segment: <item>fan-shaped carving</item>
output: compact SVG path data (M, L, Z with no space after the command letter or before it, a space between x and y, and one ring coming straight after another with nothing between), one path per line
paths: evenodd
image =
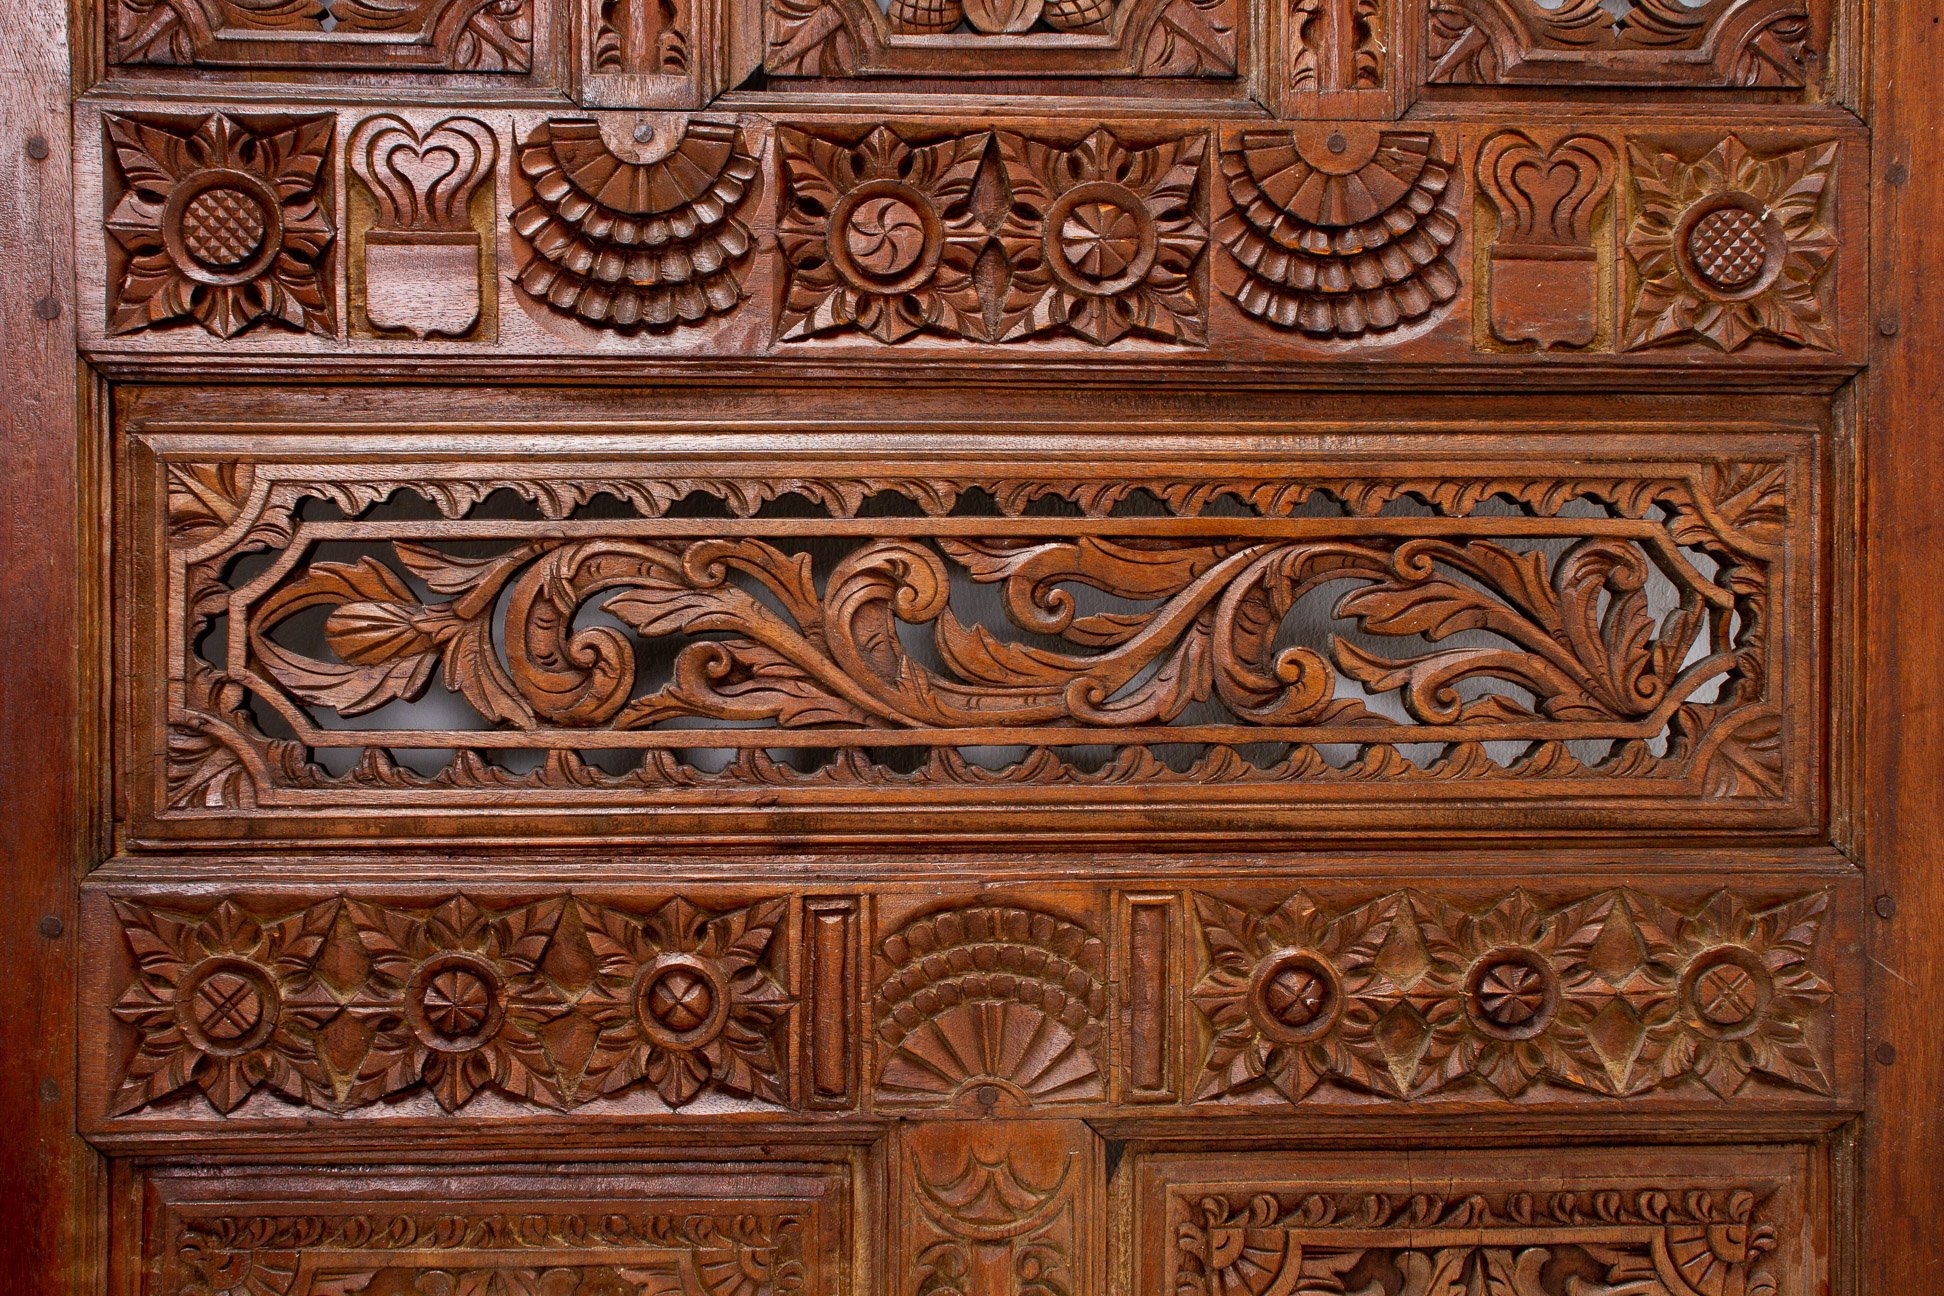
M596 326L626 328L692 324L734 308L742 298L742 273L754 243L748 229L735 215L750 195L758 169L737 126L693 120L676 148L655 162L633 162L610 151L593 121L551 120L537 128L520 151L519 166L532 194L510 218L528 251L516 281L530 297Z
M1461 282L1450 252L1460 232L1456 164L1440 155L1437 138L1428 132L1384 130L1345 123L1239 135L1222 153L1222 167L1232 205L1217 227L1223 243L1241 273L1239 285L1229 294L1245 312L1278 326L1316 335L1350 338L1388 330L1426 317L1456 297Z
M884 953L895 971L879 988L876 1007L879 1035L889 1047L880 1077L880 1090L887 1098L920 1101L946 1099L973 1084L1001 1086L1015 1099L1031 1103L1090 1100L1104 1095L1103 1071L1097 1056L1106 1004L1102 942L1080 926L1040 912L1008 906L983 906L937 914L914 922L884 942Z

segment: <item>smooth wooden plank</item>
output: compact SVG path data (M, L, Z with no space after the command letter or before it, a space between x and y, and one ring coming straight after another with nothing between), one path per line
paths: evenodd
M8 1226L0 1231L0 1290L61 1292L89 1290L82 1239L92 1228L92 1209L81 1187L82 1150L74 1135L72 982L75 921L71 871L77 848L80 721L76 383L71 245L66 8L52 0L6 0L0 8L9 37L0 56L0 318L0 477L9 484L0 505L0 598L10 617L5 669L0 674L0 785L5 790L0 832L6 902L0 909L0 968L6 969L0 1025L11 1059L0 1071L0 1109L8 1113L0 1139L0 1202L6 1202Z
M1944 341L1944 305L1934 289L1934 269L1944 258L1944 168L1938 165L1944 95L1935 72L1944 54L1944 1L1880 0L1876 13L1874 253L1878 342L1872 366L1866 457L1869 554L1866 867L1873 901L1869 1030L1870 1118L1867 1126L1864 1290L1875 1293L1936 1290L1944 1222L1935 1197L1944 1169L1944 1035L1937 1028L1944 978L1944 876L1936 858L1944 808L1940 795L1939 752L1944 740L1944 693L1936 653L1944 638L1944 601L1935 578L1936 548L1944 529L1944 450L1936 416L1944 385L1937 358Z

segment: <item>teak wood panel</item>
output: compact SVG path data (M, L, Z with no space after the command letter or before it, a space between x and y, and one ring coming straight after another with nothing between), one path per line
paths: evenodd
M895 477L830 436L797 435L787 461L702 436L679 458L656 450L654 435L603 438L599 453L493 455L496 440L405 439L403 424L380 443L337 439L321 460L304 437L143 434L129 440L128 691L124 767L130 833L139 840L532 832L748 833L778 821L804 832L1083 833L1456 826L1497 831L1671 824L1796 831L1820 820L1819 479L1814 444L1777 433L1715 434L1702 460L1680 439L1503 438L1432 461L1397 457L1380 437L1337 436L1327 457L1292 441L1210 436L1186 462L1117 438L1113 463L1048 435L1040 455L974 453L1004 438L968 429L955 455L902 445ZM434 672L460 712L419 720ZM1001 608L975 602L976 585L996 586ZM293 631L323 613L322 638Z
M270 1295L1249 1292L1786 1293L1920 1287L1936 1117L1928 650L1928 307L1917 257L1943 203L1923 185L1935 5L1806 0L1183 0L372 5L114 0L77 9L73 153L56 14L27 13L29 118L52 138L5 172L10 442L9 535L33 535L7 692L10 860L24 882L5 934L45 1062L12 1070L36 1224L1 1243L49 1290ZM1194 855L1207 838L1251 838L1259 856ZM70 344L94 367L74 418Z

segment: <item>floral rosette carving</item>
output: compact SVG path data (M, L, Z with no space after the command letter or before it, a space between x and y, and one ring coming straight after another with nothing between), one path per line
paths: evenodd
M853 328L888 344L923 330L985 340L988 326L973 272L991 234L971 208L971 199L992 134L984 131L914 148L887 127L879 127L853 149L786 126L777 131L788 183L788 201L777 235L790 269L778 337L787 340Z
M1001 342L1062 330L1104 346L1131 334L1198 346L1205 342L1204 307L1196 279L1208 236L1195 211L1206 138L1195 134L1145 149L1129 149L1102 127L1070 151L1002 131L996 136L1011 203L998 235L1012 266L1000 327Z
M553 1063L538 1032L541 1026L569 1010L566 1001L539 973L539 964L560 921L566 902L558 898L496 914L487 913L465 896L455 896L425 914L347 901L347 907L376 976L346 1005L346 1016L370 1031L370 1044L348 1098L354 1104L423 1084L445 1110L457 1110L488 1085L509 1095L550 1106L564 1106Z
M1636 212L1625 244L1634 269L1634 299L1623 347L1631 350L1702 339L1725 352L1737 352L1758 338L1808 350L1834 351L1836 342L1823 304L1823 283L1838 242L1824 214L1825 193L1834 175L1838 144L1820 144L1765 158L1732 134L1696 162L1629 142Z
M644 1078L670 1107L683 1107L709 1086L775 1103L787 1102L780 1031L793 1001L770 969L771 946L788 912L788 900L781 898L714 915L679 897L640 922L608 910L582 906L583 927L599 966L597 986L581 1004L599 1032L580 1087L581 1098L617 1093Z
M1760 1214L1764 1203L1746 1189L1678 1191L1651 1187L1624 1191L1486 1192L1359 1191L1355 1196L1292 1192L1210 1192L1174 1203L1176 1296L1265 1296L1276 1293L1376 1295L1395 1289L1414 1296L1455 1296L1459 1292L1512 1296L1646 1296L1650 1293L1682 1293L1686 1296L1775 1296L1776 1277L1764 1264L1777 1247L1777 1228ZM1599 1276L1562 1272L1553 1261L1562 1253L1583 1255ZM1374 1280L1362 1287L1351 1286L1353 1272Z
M327 337L336 331L329 250L336 235L330 218L328 170L335 118L329 114L298 119L288 126L212 113L186 131L129 116L108 113L103 119L121 192L104 223L124 260L109 286L107 332L118 335L190 318L219 338L232 338L262 320Z
M1757 1072L1787 1085L1817 1093L1830 1093L1830 1081L1805 1028L1828 1007L1834 988L1810 966L1829 898L1820 893L1757 912L1728 891L1721 891L1693 915L1680 915L1646 896L1630 896L1642 931L1671 948L1665 992L1646 1019L1637 1067L1656 1081L1691 1074L1724 1099L1739 1092Z
M1327 1076L1380 1089L1389 1088L1374 1033L1379 1019L1361 1005L1361 997L1380 975L1373 965L1384 935L1384 910L1372 904L1329 920L1305 894L1298 893L1269 914L1259 916L1199 892L1193 899L1212 964L1188 996L1214 1027L1195 1100L1211 1099L1264 1081L1292 1103L1301 1101Z
M112 1009L114 1017L139 1033L135 1051L110 1102L111 1114L125 1114L193 1083L219 1112L234 1111L259 1084L296 1101L327 1103L335 1096L311 1032L337 1013L338 1003L316 976L314 963L335 921L340 903L329 900L265 925L226 899L202 919L187 918L117 900L114 907L139 971Z
M1811 895L1757 912L1723 891L1689 914L1637 892L1617 889L1548 911L1518 890L1477 914L1416 892L1400 892L1332 917L1299 893L1265 916L1200 893L1194 898L1210 963L1189 996L1212 1030L1195 1100L1247 1096L1266 1087L1291 1102L1303 1101L1322 1081L1390 1098L1411 1098L1480 1083L1510 1100L1539 1082L1621 1097L1669 1084L1696 1080L1722 1098L1733 1097L1757 1072L1784 1088L1824 1095L1831 1088L1809 1028L1826 1015L1831 987L1810 965L1827 893Z

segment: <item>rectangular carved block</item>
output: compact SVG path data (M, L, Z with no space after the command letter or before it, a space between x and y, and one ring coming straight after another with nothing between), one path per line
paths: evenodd
M291 3L265 3L261 0L106 0L109 61L126 65L192 65L205 68L371 69L487 73L525 73L533 69L536 28L541 31L542 50L553 9L543 0L358 0L354 3L295 0Z
M1829 1268L1828 1168L1817 1148L1730 1148L1700 1150L1551 1149L1526 1152L1358 1152L1355 1156L1256 1152L1247 1157L1161 1154L1141 1157L1136 1171L1137 1269L1133 1290L1144 1296L1222 1296L1304 1292L1515 1293L1519 1296L1616 1296L1653 1293L1804 1295L1824 1290Z
M129 624L135 636L126 766L136 838L369 835L439 830L560 833L625 822L660 832L866 831L924 823L946 830L1104 832L1135 823L1236 832L1391 823L1405 801L1415 828L1489 820L1497 829L1597 827L1617 799L1644 825L1791 828L1813 823L1817 804L1815 464L1810 444L1789 438L1710 442L1715 458L1553 441L1551 456L1429 461L1209 452L1185 462L1116 455L882 463L811 450L727 467L609 441L605 458L463 459L436 438L412 443L410 466L350 442L319 458L307 443L165 435L138 441Z
M1209 1128L1385 1109L1393 1114L1651 1111L1674 1120L1817 1121L1854 1108L1861 1048L1858 886L1821 866L1718 886L1681 880L1717 870L1714 858L1657 861L1656 877L1601 875L1514 890L1489 880L1503 865L1453 862L1444 881L1347 883L1369 860L1318 861L1301 880L1262 860L1208 860L1167 890L1048 880L1007 884L873 883L846 897L769 888L480 884L465 889L260 883L251 887L90 886L87 897L82 1128L128 1145L218 1129L242 1137L499 1130L659 1121L664 1131L771 1128L806 1110L855 1136L858 1119L1137 1117ZM977 874L987 861L941 861L941 877Z
M581 1163L570 1166L514 1166L486 1172L420 1169L295 1171L229 1167L215 1173L164 1168L141 1175L141 1250L150 1296L193 1296L212 1291L246 1291L255 1296L417 1296L422 1293L652 1293L656 1296L718 1296L727 1291L837 1296L850 1291L850 1177L843 1167L789 1165L642 1168Z

